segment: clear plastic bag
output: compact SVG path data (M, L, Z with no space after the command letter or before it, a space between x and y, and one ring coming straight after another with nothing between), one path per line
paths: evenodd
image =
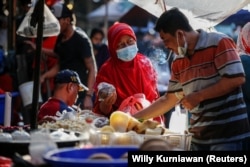
M101 84L100 82L97 88L98 88L98 98L99 96L98 100L100 101L103 101L104 99L108 97L108 96L116 91L115 87L111 84L105 82L101 82Z

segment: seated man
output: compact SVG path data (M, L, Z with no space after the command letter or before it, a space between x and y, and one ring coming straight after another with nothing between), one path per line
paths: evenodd
M53 96L48 99L41 107L38 113L38 123L42 123L45 121L50 121L54 119L46 116L55 116L58 111L62 113L65 109L67 112L71 112L75 110L72 107L75 103L78 97L78 92L81 91L88 90L88 88L82 84L78 75L77 72L70 70L66 69L66 70L59 71L55 77L55 87Z

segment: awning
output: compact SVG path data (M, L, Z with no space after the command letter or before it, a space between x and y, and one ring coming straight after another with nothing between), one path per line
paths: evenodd
M227 18L231 15L237 12L248 4L250 3L250 0L219 0L221 1L215 0L200 0L202 1L194 0L127 0L149 12L157 17L158 17L166 10L168 10L174 7L178 8L188 17L191 24L195 29L200 28L206 28L213 27Z
M117 21L125 14L134 6L133 4L127 1L122 2L110 1L109 2L103 5L102 5L98 8L91 12L87 15L87 18L89 22L99 23L103 22L107 19L109 22L113 22Z

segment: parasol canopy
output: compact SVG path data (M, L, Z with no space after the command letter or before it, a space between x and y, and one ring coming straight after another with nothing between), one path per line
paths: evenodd
M110 1L102 5L98 8L91 12L87 15L87 20L88 18L89 22L98 22L96 23L102 22L106 19L104 18L107 17L108 21L113 22L117 21L118 20L131 9L134 5L130 3L125 1L119 2L114 1Z
M248 9L244 9L244 8L240 10L236 13L230 16L219 24L224 25L230 25L232 23L237 23L235 24L240 25L242 26L246 24L248 22L250 22L250 7L248 11Z
M146 27L148 26L148 22L155 22L157 18L157 17L153 15L141 8L135 5L134 5L131 9L118 20L121 22L123 22L129 24L131 26L142 27Z
M165 11L170 9L174 7L176 7L186 15L189 19L190 23L193 27L194 29L205 28L210 28L218 24L250 3L250 0L219 0L221 1L215 0L204 0L200 1L194 0L127 0L134 4L142 8L152 14L158 17Z

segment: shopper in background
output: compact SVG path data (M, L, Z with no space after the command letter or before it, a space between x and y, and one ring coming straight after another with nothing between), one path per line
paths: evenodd
M93 46L95 58L96 59L97 69L99 70L101 66L109 57L109 53L107 45L104 42L105 35L102 29L97 28L93 28L91 31L90 36L91 41Z
M157 75L155 70L152 64L148 58L138 52L136 41L137 40L134 32L132 28L128 25L124 23L116 23L110 27L108 31L108 46L110 54L110 58L103 64L99 71L97 75L95 87L96 99L95 101L94 112L109 117L112 112L117 110L123 101L124 100L129 97L139 93L143 93L148 101L152 102L158 98L159 98L159 93L157 87ZM102 99L99 94L103 92L98 92L98 85L103 82L107 83L115 87L116 92L111 92L107 97ZM160 122L163 121L163 117L161 116L154 119Z
M75 104L78 97L78 92L81 91L88 91L88 88L82 84L78 75L76 71L66 69L59 72L58 73L55 77L55 87L53 96L48 99L41 107L38 113L38 122L41 123L53 120L53 117L50 116L56 116L57 112L63 113L62 112L64 111L69 112L73 112L77 110L73 108L74 103Z
M64 69L68 69L76 71L78 73L82 83L88 86L89 90L85 92L80 92L77 104L80 104L82 109L92 109L93 105L92 97L93 95L93 87L95 80L97 70L91 42L89 38L84 31L79 29L80 28L75 28L73 20L73 11L68 8L66 4L59 2L54 4L51 8L52 12L59 21L60 25L60 34L59 34L55 45L54 50L43 50L44 53L49 56L53 56L58 57L59 63L57 64L48 71L41 76L41 83L47 78L51 78L55 76L57 72Z
M246 82L242 85L243 95L245 103L246 103L248 116L248 120L250 121L250 22L249 22L245 24L242 29L238 36L237 43L237 47L243 66L245 73ZM250 149L250 138L248 138L243 148L249 151Z

